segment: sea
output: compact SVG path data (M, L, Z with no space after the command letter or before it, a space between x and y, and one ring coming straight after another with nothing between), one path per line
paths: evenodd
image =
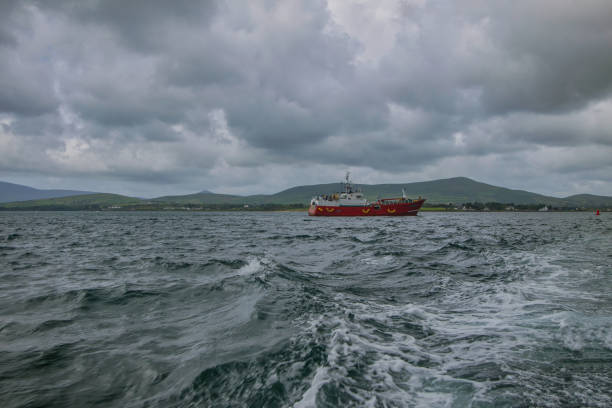
M416 217L322 218L291 212L0 212L0 407L28 407L612 407L612 213L464 213L422 212Z

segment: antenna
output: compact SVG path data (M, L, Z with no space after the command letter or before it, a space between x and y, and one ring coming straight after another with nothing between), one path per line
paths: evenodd
M351 193L352 192L351 188L350 179L350 173L351 172L347 171L345 176L344 189L347 194Z

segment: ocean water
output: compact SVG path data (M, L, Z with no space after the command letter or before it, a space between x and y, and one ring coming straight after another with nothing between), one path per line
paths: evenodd
M574 213L422 213L416 218L311 218L302 213L240 213L0 212L0 402L1 407L348 407L531 407L612 406L612 214Z

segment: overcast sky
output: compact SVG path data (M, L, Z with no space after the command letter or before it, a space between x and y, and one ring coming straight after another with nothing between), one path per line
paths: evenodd
M485 0L269 1L159 1L87 0L46 1L2 0L0 4L0 179L41 188L66 188L113 192L144 197L209 190L228 193L273 193L295 185L340 181L348 169L358 183L409 182L462 176L497 185L559 196L584 192L612 196L612 1L534 0L492 1Z

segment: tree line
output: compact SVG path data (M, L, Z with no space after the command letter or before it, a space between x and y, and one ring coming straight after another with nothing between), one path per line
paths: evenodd
M548 203L526 204L505 203L495 202L482 202L477 201L473 202L467 202L459 204L453 203L444 203L440 204L432 203L426 203L424 207L430 207L443 208L449 211L457 210L478 211L538 211L544 207L548 210L553 211L567 211L586 210L586 208L577 209L574 205L573 207L555 205Z

